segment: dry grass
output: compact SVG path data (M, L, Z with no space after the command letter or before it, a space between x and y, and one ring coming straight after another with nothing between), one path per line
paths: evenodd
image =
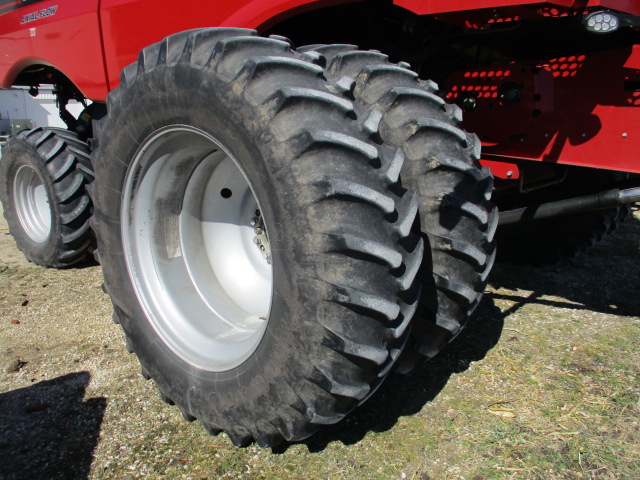
M0 478L103 478L390 479L640 479L640 211L635 216L597 248L563 265L545 268L498 266L473 324L441 356L407 376L392 375L372 399L343 422L325 430L304 443L287 445L275 451L253 447L234 449L224 435L210 438L197 423L185 423L176 409L161 402L152 384L139 377L136 359L126 354L120 329L111 323L111 305L100 289L101 272L94 266L58 272L29 265L16 253L4 223L0 231Z

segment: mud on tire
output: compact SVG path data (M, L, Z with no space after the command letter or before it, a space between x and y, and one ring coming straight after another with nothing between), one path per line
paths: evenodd
M347 86L356 102L374 111L379 123L379 133L384 144L402 148L406 158L402 170L402 183L418 194L421 229L426 242L424 259L420 276L423 286L421 303L412 330L419 352L430 358L459 333L481 299L496 253L494 236L498 220L497 208L490 202L493 182L490 170L479 165L480 140L462 129L462 111L455 105L448 104L440 97L436 83L419 79L406 63L390 64L387 56L375 51L359 51L353 45L311 45L300 49L311 55L318 55L330 74L340 77L343 85Z
M108 96L108 116L100 123L95 154L96 182L90 188L96 207L95 224L106 287L114 305L115 317L126 333L128 348L139 356L144 376L155 380L165 401L176 404L188 420L199 419L212 434L224 429L236 446L255 440L263 447L308 437L321 425L337 422L376 389L407 342L410 319L418 303L419 289L414 279L422 258L423 241L411 232L418 200L398 183L404 152L379 143L375 113L350 101L338 79L313 62L313 57L293 51L287 41L255 37L253 30L209 29L179 33L141 51L138 62L122 70L121 86ZM257 277L262 301L249 303Z
M8 141L2 152L0 163L0 197L9 229L18 247L29 261L42 266L61 268L69 266L84 260L94 244L89 225L92 208L91 202L86 190L86 184L93 176L88 146L70 131L54 128L38 128L22 131Z

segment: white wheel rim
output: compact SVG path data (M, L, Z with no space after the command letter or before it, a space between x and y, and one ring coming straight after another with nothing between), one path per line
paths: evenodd
M190 126L174 125L157 131L144 141L135 156L126 176L123 194L121 231L128 271L138 299L149 321L164 343L178 356L195 367L210 371L224 371L240 365L255 351L267 327L273 289L272 268L253 239L257 236L252 222L260 208L249 182L235 158L211 135Z
M18 170L14 179L14 198L18 219L23 229L30 238L37 243L44 243L50 235L52 222L52 213L44 182L33 168L29 166L23 165Z

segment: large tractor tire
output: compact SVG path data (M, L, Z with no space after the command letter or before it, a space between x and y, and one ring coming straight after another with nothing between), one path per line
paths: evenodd
M457 106L448 104L440 97L436 83L419 79L406 63L391 64L387 56L376 51L359 51L353 45L311 45L300 50L316 56L330 74L341 77L341 83L347 86L356 103L375 112L380 137L384 144L401 148L406 158L401 173L403 185L417 193L421 228L426 244L420 277L422 284L422 299L412 330L418 351L429 358L435 355L462 330L482 297L496 254L494 235L498 220L498 212L490 200L493 184L491 171L479 165L480 140L462 129L462 112Z
M53 128L38 128L22 131L8 141L2 152L0 163L0 196L6 221L18 247L29 261L42 266L61 268L75 264L85 259L93 244L93 238L89 225L92 208L85 184L93 178L88 146L70 131Z
M179 406L186 419L199 419L212 434L224 430L236 446L244 445L254 439L262 446L303 439L323 425L335 423L370 395L385 377L407 340L410 320L418 302L419 288L414 279L422 258L423 242L412 230L417 209L416 196L401 187L398 176L403 160L402 150L376 143L375 113L349 100L338 79L278 38L260 38L252 31L236 29L203 29L176 34L142 50L138 62L123 69L120 87L108 95L108 115L98 126L98 146L94 153L96 180L90 189L95 205L94 223L107 292L111 295L116 319L126 332L128 347L139 357L145 377L155 380L164 399Z

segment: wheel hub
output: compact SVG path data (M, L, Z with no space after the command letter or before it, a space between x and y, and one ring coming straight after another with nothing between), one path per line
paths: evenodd
M44 183L36 171L31 166L23 165L18 169L14 178L14 186L15 204L18 218L24 230L31 239L37 243L42 243L46 241L50 234L52 222L52 213Z
M254 227L254 232L256 235L253 239L254 244L258 247L263 257L269 265L272 263L270 243L267 237L263 219L259 210L256 210L255 215L252 219L250 224Z
M267 228L262 215L256 215L260 207L249 182L236 159L213 137L193 127L177 125L158 130L143 142L128 171L123 196L121 229L128 269L138 298L152 326L173 352L193 366L210 371L222 371L238 366L251 355L260 342L267 326L271 302L273 281Z

